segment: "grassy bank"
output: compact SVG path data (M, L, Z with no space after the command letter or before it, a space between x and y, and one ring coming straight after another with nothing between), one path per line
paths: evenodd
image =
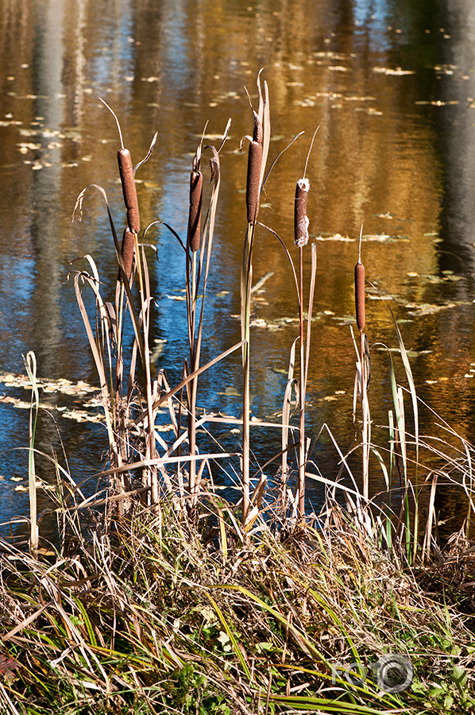
M310 460L305 401L311 343L312 313L318 279L315 244L308 250L307 163L296 182L294 234L297 251L258 220L260 195L269 171L270 113L267 85L258 81L257 108L252 110L241 277L241 340L202 365L203 320L221 178L219 153L228 136L229 123L218 148L199 143L191 165L189 219L186 239L165 223L184 253L189 352L184 358L182 381L171 387L163 373L154 374L150 359L151 296L147 260L149 226L142 230L135 186L135 168L119 127L118 161L127 222L120 239L105 191L95 185L105 203L119 270L114 297L106 296L94 258L87 255L73 282L97 372L110 450L100 492L90 497L58 463L56 486L48 491L58 526L58 543L46 544L38 527L35 431L41 397L35 357L29 352L25 363L32 390L29 444L29 541L26 549L5 540L0 547L0 705L4 713L95 713L265 714L272 713L475 713L473 689L475 549L469 539L473 494L473 447L444 425L445 439L427 437L420 432L420 407L404 342L396 322L395 333L404 374L400 385L391 358L390 381L391 402L383 445L374 443L368 390L371 354L366 335L365 278L361 239L355 269L356 307L354 428L358 438L349 455L340 451L341 474L324 476ZM270 232L288 260L290 275L295 284L298 331L289 360L287 387L282 399L282 449L263 466L252 463L250 416L253 269L253 248L259 231ZM237 455L218 447L213 454L200 451L200 428L212 418L196 409L200 375L237 350L242 354L242 415L229 423L241 429L241 449ZM442 544L436 533L435 495L440 481L458 483L465 496L463 529ZM321 514L307 514L305 492L309 479L319 482L327 494ZM238 464L235 501L227 501L215 477L223 464L231 475ZM167 443L156 428L159 410L167 409L174 436ZM375 471L387 486L383 494L370 494ZM296 383L298 387L297 424L290 417ZM75 213L82 212L86 189L79 196Z
M159 516L145 507L107 528L95 522L83 535L76 531L55 555L36 559L10 546L2 554L1 616L3 637L0 688L4 712L13 713L276 713L311 712L364 713L403 712L426 713L474 713L473 664L475 658L473 579L475 556L463 539L451 543L435 564L409 567L404 557L382 550L368 528L333 504L320 524L273 529L263 523L246 537L235 520L234 507L210 498L208 509L200 508L196 525L178 519L172 504L163 503ZM394 672L377 670L374 665L385 656L397 655Z

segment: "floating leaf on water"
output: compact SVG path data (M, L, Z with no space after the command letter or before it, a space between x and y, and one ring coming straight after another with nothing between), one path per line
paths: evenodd
M239 391L234 387L232 386L227 386L224 391L218 393L219 395L236 397L240 397L241 395Z
M353 242L357 239L346 236L345 237L338 233L337 234L325 236L316 236L315 239L317 241L334 241L349 242Z
M406 308L411 309L409 313L410 315L421 316L434 314L443 310L450 308L456 307L456 303L441 304L443 305L435 304L429 304L425 303L419 304L413 303L409 303L405 305Z
M377 294L367 291L367 297L372 300L380 300L389 301L398 299L398 295L386 294Z
M415 74L415 70L405 70L399 67L394 69L386 67L374 67L373 72L387 75L388 76L398 76L411 75Z
M187 297L183 296L179 296L166 294L165 297L171 300L180 301L185 301Z

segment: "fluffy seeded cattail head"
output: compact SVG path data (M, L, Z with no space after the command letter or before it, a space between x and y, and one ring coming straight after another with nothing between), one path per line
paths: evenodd
M248 223L256 223L259 207L260 180L263 150L262 141L263 135L262 124L257 114L253 109L254 121L253 137L251 141L250 140L248 162L246 200L247 208L247 219Z
M355 264L355 297L356 317L357 325L360 331L364 330L365 324L365 269L363 264L359 261Z
M140 217L136 189L133 166L131 156L128 149L122 148L118 152L118 158L120 177L123 191L124 201L127 212L127 222L131 231L139 234L140 228Z
M295 199L294 226L295 243L299 248L304 246L308 243L309 236L308 232L309 220L307 216L307 199L309 188L309 181L305 178L297 180Z
M124 230L121 248L121 256L124 266L125 274L130 281L132 270L132 266L135 249L135 236L128 226ZM119 280L121 278L119 270Z
M201 228L202 188L203 190L203 173L199 170L200 164L199 159L195 157L190 177L190 202L188 222L188 229L187 240L192 252L196 252L200 248Z

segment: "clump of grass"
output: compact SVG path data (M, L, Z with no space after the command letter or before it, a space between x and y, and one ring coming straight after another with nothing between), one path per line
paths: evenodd
M460 612L456 598L437 599L436 592L444 584L436 571L415 572L408 567L403 555L380 551L372 539L337 504L330 502L320 524L292 533L282 528L274 532L260 517L245 542L234 516L237 507L211 495L208 504L200 503L195 524L181 521L171 501L164 502L158 516L149 507L136 512L132 519L115 521L113 530L103 530L98 512L88 534L83 530L70 553L65 547L50 558L34 557L5 544L0 555L0 619L3 631L1 656L16 665L7 679L0 677L0 700L16 704L5 711L41 715L99 711L103 712L260 714L297 712L374 714L396 711L470 713L475 705L470 689L473 640L468 618ZM396 653L414 668L414 682L402 692L380 689L374 664L385 655ZM221 525L227 543L215 538L215 513L221 514ZM473 553L458 553L474 568ZM432 596L418 583L429 580ZM75 513L63 505L57 508L67 516ZM451 698L451 708L444 709L445 699Z

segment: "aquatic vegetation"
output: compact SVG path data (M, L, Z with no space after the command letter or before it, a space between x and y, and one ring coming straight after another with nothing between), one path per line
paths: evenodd
M420 433L420 411L429 408L418 400L410 360L397 321L393 321L404 382L398 382L392 348L388 352L391 396L381 444L372 439L370 408L370 348L367 337L365 268L361 257L362 231L355 270L356 372L353 403L354 445L345 453L325 423L320 435L339 456L340 473L322 475L310 449L305 419L312 323L325 318L341 320L330 310L314 312L317 275L317 244L309 234L307 165L296 185L293 234L298 254L298 269L283 238L258 220L270 141L269 90L258 78L258 111L252 110L254 125L249 141L246 199L246 221L241 270L241 340L202 365L203 323L221 178L220 152L228 136L229 122L216 147L199 143L190 166L187 240L165 223L185 257L184 295L169 297L185 299L189 345L178 384L170 385L165 373L152 373L151 296L146 238L154 223L142 230L135 186L135 169L115 114L121 145L118 153L126 222L121 246L105 189L94 185L104 199L119 270L113 299L107 300L95 260L87 255L73 282L100 385L93 398L102 407L109 445L106 464L94 476L99 489L90 496L67 469L56 462L57 482L48 489L49 511L58 521L58 542L42 539L37 503L35 424L44 393L60 390L86 398L91 387L37 379L34 355L27 356L28 380L3 375L1 380L31 390L28 483L30 509L28 545L4 539L0 545L2 647L0 651L0 704L6 713L161 712L251 714L308 712L370 714L396 712L475 713L472 689L474 551L470 541L474 490L472 466L475 448L442 422L443 438ZM253 249L258 230L266 229L286 254L297 297L297 313L281 320L297 334L291 346L286 376L281 414L270 421L250 417L251 338L253 294ZM222 395L242 397L241 419L199 409L199 376L237 351L242 351L242 385L223 386ZM448 483L459 484L467 514L463 529L445 543L437 536L436 490ZM252 444L263 424L282 432L282 451L261 465L252 460ZM202 434L214 422L240 432L241 445L231 452ZM321 514L308 513L304 490L308 479L320 485L327 495ZM320 398L320 402L337 402L343 390ZM212 186L206 194L203 176L209 170ZM76 213L82 212L86 188L77 200ZM374 484L384 482L384 491L375 493ZM85 301L85 290L92 294L93 306Z

